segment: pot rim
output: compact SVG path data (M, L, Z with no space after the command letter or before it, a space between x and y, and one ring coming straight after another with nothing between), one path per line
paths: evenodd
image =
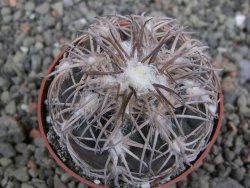
M41 84L39 91L38 99L37 114L39 127L43 141L48 149L50 154L59 165L61 167L68 173L81 182L82 182L92 187L100 188L104 188L104 185L98 185L91 181L84 178L76 173L63 163L51 146L48 141L45 130L45 125L43 124L46 124L43 112L44 106L44 101L46 97L46 88L48 85L48 77L44 77ZM192 166L188 167L184 172L177 176L173 179L161 185L155 186L158 188L162 188L170 186L182 180L192 172L198 168L201 164L204 159L208 154L215 142L219 134L224 116L224 111L223 96L221 88L218 80L216 76L215 75L216 84L219 91L218 100L219 101L218 106L218 118L216 123L216 127L206 148L200 155L197 159ZM52 63L47 70L46 76L47 75L52 72L62 57L65 51L66 50L62 50L53 61Z

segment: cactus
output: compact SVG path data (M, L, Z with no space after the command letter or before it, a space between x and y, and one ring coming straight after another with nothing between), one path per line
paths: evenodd
M74 162L81 168L86 175L99 179L107 186L111 181L116 187L123 183L130 185L143 185L149 183L153 184L159 180L166 182L182 172L195 161L197 157L206 147L209 142L214 126L214 122L217 117L218 91L216 83L216 75L206 51L207 47L202 45L198 40L191 38L190 32L185 31L185 28L177 24L175 20L167 17L148 17L144 15L131 15L127 16L115 15L96 18L94 23L70 44L68 44L62 58L56 68L49 76L53 78L47 95L49 114L51 116L53 129L60 138L60 142L65 145Z

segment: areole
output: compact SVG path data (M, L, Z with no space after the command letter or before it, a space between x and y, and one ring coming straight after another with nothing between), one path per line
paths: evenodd
M62 162L62 161L57 155L50 144L49 143L47 137L47 133L45 129L46 118L45 113L46 109L46 105L44 103L47 93L50 81L49 81L47 77L45 77L42 82L41 85L39 92L38 103L38 111L37 111L39 127L43 140L51 155L60 166L67 172L78 180L92 187L104 187L104 185L98 185L93 182L92 182L77 174ZM159 187L167 187L181 180L189 174L194 170L199 167L203 159L206 157L214 143L219 133L222 124L223 116L223 112L224 108L223 103L223 98L220 86L218 81L215 77L217 88L219 91L219 97L218 102L219 100L218 109L218 118L215 122L216 124L210 139L209 145L206 148L199 156L195 162L183 172L179 175L173 179L166 183L158 186ZM47 71L46 75L51 73L62 58L63 54L64 54L64 50L62 50L62 51L55 59L49 67ZM131 24L127 21L125 20L118 23L121 25L126 25Z

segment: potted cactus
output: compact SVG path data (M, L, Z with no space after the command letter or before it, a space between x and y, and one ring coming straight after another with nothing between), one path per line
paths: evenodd
M113 187L125 186L146 187L168 186L180 180L200 164L214 143L220 129L223 113L223 104L220 86L215 71L205 51L207 47L203 46L198 40L191 38L190 33L186 31L171 18L163 17L151 17L135 15L124 16L114 15L99 18L85 31L62 51L49 68L48 72L41 85L38 108L38 115L40 130L44 140L51 154L64 169L79 180L91 186L98 187L108 186Z

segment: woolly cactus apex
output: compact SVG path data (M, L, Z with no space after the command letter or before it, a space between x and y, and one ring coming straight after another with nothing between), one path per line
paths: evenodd
M134 15L128 16L113 16L101 17L69 45L56 69L50 75L53 79L47 96L49 112L52 120L53 128L75 162L87 176L98 178L106 185L110 183L118 186L122 183L136 185L154 184L156 180L167 181L185 170L207 146L214 127L214 121L217 115L218 92L216 84L216 77L215 72L205 52L206 47L197 40L191 38L189 34L171 18L163 17L150 17Z

